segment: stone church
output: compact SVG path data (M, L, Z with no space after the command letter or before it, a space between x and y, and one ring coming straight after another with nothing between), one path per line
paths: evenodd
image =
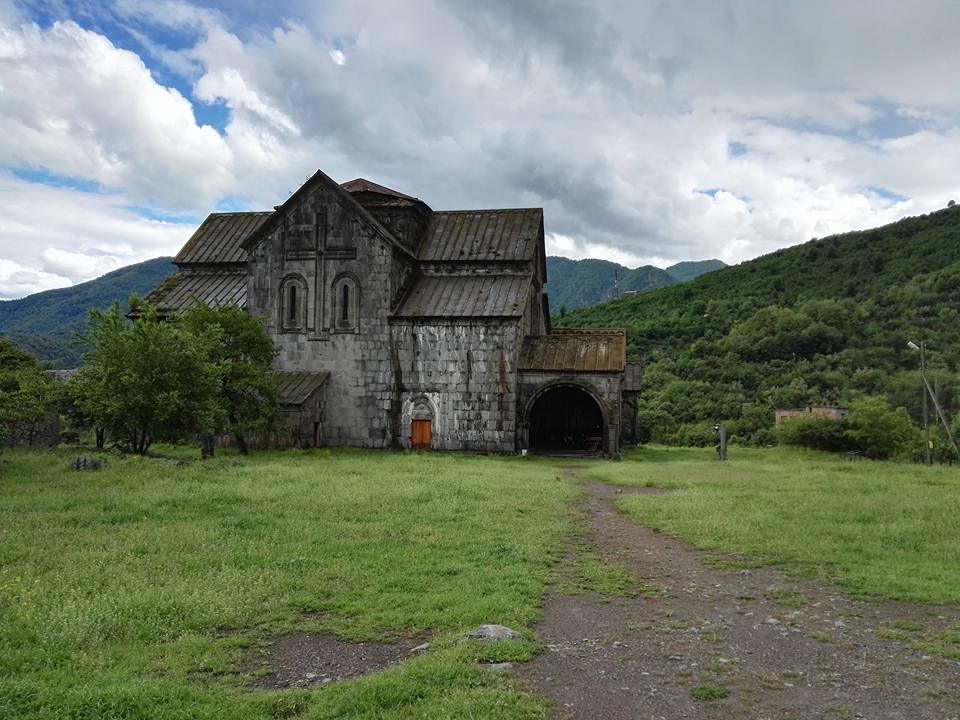
M233 303L262 318L278 352L275 363L284 427L273 441L282 445L432 448L489 452L570 451L617 453L623 443L634 442L638 367L625 363L625 336L622 330L552 329L547 301L543 212L540 208L436 211L419 199L360 178L340 185L319 171L273 212L211 213L176 256L177 273L147 297L165 314L184 312L196 299L211 305Z

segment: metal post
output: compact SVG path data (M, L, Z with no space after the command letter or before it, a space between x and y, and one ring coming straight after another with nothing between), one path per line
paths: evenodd
M932 465L932 457L929 424L928 393L927 389L925 347L925 342L920 342L920 370L922 385L921 391L923 396L922 413L925 442L924 456L926 465Z

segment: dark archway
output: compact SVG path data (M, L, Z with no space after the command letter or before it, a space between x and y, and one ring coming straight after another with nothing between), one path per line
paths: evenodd
M592 453L601 452L604 448L605 425L603 412L597 400L587 391L575 385L557 385L542 392L534 401L529 412L529 445L531 450L543 452L573 452Z

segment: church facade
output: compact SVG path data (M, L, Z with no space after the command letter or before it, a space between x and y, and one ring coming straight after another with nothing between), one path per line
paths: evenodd
M361 179L339 185L319 171L281 205L269 212L210 214L175 258L178 272L148 297L163 313L178 313L197 299L211 305L232 303L263 319L278 351L275 363L284 421L279 443L301 446L403 447L499 452L572 450L613 454L633 439L638 372L626 363L623 330L553 330L547 304L543 213L541 209L434 211L419 199Z

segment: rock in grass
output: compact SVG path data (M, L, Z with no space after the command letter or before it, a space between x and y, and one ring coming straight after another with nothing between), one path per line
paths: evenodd
M411 654L415 654L424 652L430 648L430 642L425 642L413 648L409 651Z
M92 458L85 456L78 456L71 466L77 471L88 470L101 470L105 464L103 460Z
M484 665L487 669L493 672L510 672L513 668L513 663L509 662L502 662L500 663L491 663Z
M508 640L518 640L522 639L521 634L505 626L493 624L479 626L476 630L469 632L464 635L464 639L472 639L484 642L498 642Z

